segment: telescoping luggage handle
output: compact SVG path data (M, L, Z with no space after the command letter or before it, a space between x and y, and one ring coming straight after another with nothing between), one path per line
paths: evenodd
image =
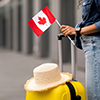
M62 33L61 33L57 35L58 37L58 51L59 55L58 53L59 57L59 66L61 73L63 70L63 64L62 51L62 38L65 37ZM71 68L72 74L74 81L76 78L76 67L75 54L75 47L71 42Z

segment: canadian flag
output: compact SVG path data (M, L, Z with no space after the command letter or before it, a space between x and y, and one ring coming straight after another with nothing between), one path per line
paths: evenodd
M50 24L53 24L54 23L56 19L51 12L47 6L44 8L30 20L28 22L29 25L34 32L38 37L47 29L52 25Z

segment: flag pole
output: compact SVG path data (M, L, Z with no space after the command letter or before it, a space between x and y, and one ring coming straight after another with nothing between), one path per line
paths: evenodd
M73 45L75 45L75 44L67 34L68 39L70 40ZM61 25L58 21L57 19L55 20L56 22L59 26L60 28L61 26Z
M58 21L57 19L55 20L59 26L60 28L61 26L61 25Z

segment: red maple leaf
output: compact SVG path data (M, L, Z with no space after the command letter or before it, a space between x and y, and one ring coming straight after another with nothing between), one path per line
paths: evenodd
M41 18L42 17L38 17L39 20L38 23L44 25L46 22L46 18L45 17Z

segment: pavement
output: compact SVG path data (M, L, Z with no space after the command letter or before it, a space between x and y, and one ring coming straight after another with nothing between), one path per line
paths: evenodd
M10 50L8 50L0 48L0 100L25 100L26 92L24 89L24 85L28 79L30 79L33 75L33 69L39 65L43 63L48 63L46 62L51 63L49 62L57 63L57 64L59 63L48 58L41 58L34 56L36 55L30 54L32 55L23 54L22 52L18 52ZM82 83L85 88L85 73L83 69L77 68L76 74L76 79ZM71 74L71 68L70 64L66 63L64 63L63 67L63 71L66 72L70 72Z

